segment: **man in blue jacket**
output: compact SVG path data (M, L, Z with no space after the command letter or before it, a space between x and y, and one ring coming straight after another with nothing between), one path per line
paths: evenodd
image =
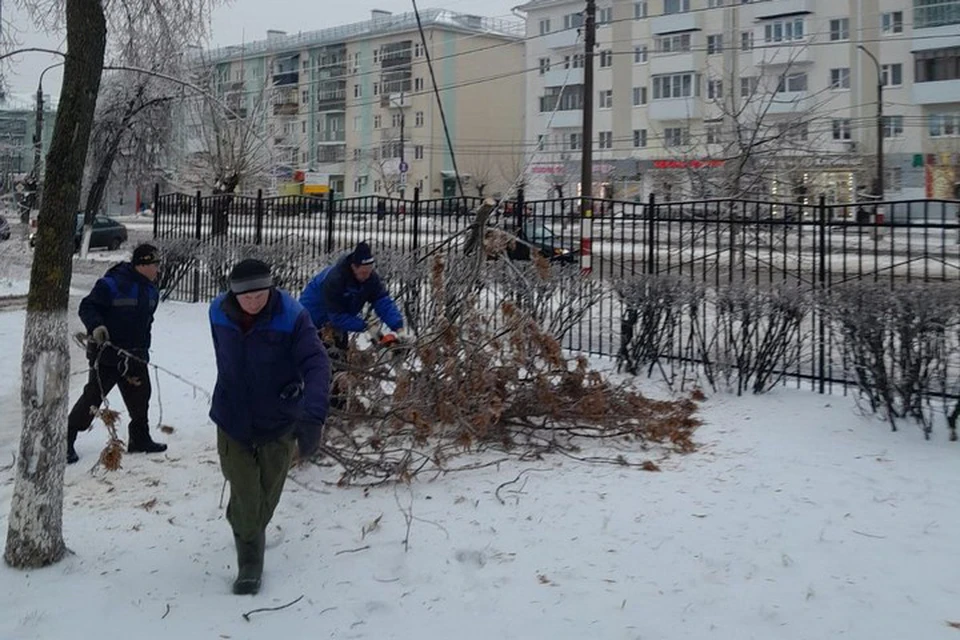
M147 366L151 341L151 329L159 295L155 282L158 276L159 252L153 245L143 244L135 248L131 262L116 265L97 281L91 293L82 300L79 307L79 315L89 335L87 355L91 367L87 382L80 397L69 414L67 463L73 464L79 459L75 446L78 433L89 429L94 417L92 410L100 407L105 397L117 385L130 415L128 452L156 453L165 451L168 446L153 441L149 433L148 410L151 393L150 377Z
M209 313L218 372L210 416L218 428L218 450L222 471L231 488L226 516L233 530L238 558L238 575L232 588L235 594L254 594L259 591L264 559L265 531L278 503L296 448L301 459L309 458L318 449L329 406L330 363L307 311L285 291L275 288L269 266L259 260L245 259L236 265L229 276L230 290L213 301Z

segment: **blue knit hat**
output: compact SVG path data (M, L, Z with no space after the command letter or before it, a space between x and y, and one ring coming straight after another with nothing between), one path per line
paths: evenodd
M370 247L368 243L364 241L360 241L356 246L351 255L351 263L359 266L373 264L375 261Z

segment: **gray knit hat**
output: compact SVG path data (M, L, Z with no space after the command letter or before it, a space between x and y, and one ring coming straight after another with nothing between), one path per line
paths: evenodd
M235 266L231 272L229 278L230 290L235 294L247 293L271 288L274 284L269 265L257 259L244 259Z

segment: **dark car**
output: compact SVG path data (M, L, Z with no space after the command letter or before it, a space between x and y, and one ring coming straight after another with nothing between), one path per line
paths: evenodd
M122 224L109 217L99 215L94 218L89 248L105 248L109 250L117 250L128 238L127 228ZM79 251L83 234L83 214L77 214L74 244L75 251ZM30 245L35 246L35 233L30 235Z
M0 216L0 241L10 240L11 235L11 229L9 223L4 216Z
M517 242L513 248L508 251L508 256L514 260L530 260L531 244L532 248L540 251L542 255L552 262L573 263L578 259L578 250L565 246L559 238L544 224L532 221L526 221L518 231L514 226L514 233L522 240L529 244Z

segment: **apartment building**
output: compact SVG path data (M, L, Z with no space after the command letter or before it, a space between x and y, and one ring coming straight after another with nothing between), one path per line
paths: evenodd
M960 174L960 0L598 0L594 96L594 194L643 200L652 192L664 199L734 195L809 199L822 193L832 202L846 202L877 191L877 143L883 144L884 190L886 198L949 197ZM575 196L579 188L582 141L583 72L583 0L534 0L521 7L527 15L526 66L538 70L527 77L526 144L535 151L529 187L537 195ZM878 122L878 84L882 84L884 119Z
M415 15L374 11L368 21L293 35L271 30L266 39L204 53L204 66L215 69L218 90L234 118L248 121L264 139L277 193L322 193L332 190L339 196L383 195L412 197L413 187L419 188L423 198L460 195L427 60L429 53L459 171L468 195L505 189L522 157L524 87L522 21L500 20L434 9L420 12L427 45L424 49ZM199 152L205 142L196 136L184 143L188 151Z
M6 192L14 188L15 184L22 179L33 170L35 154L35 145L34 140L37 116L35 95L19 95L7 94L0 103L0 191ZM55 112L49 108L50 96L44 95L44 117L42 125L42 136L41 158L48 150L55 120Z

